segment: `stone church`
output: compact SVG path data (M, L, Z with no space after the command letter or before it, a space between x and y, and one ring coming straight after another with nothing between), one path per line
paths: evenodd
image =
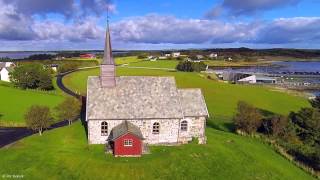
M115 63L112 54L109 26L107 26L106 37L103 61L102 60L100 76L93 76L88 78L87 91L87 110L86 119L88 127L88 140L90 144L105 144L112 148L114 154L118 156L140 156L143 151L143 147L147 145L175 145L189 142L195 137L201 145L206 143L205 129L206 125L206 120L209 115L204 98L200 89L178 89L174 77L134 76L123 76L117 77L115 71Z

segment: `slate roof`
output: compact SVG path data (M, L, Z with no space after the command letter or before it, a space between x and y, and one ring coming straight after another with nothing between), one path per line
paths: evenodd
M179 92L180 100L183 111L184 116L187 117L205 116L209 116L209 115L204 98L200 89L179 89L178 92Z
M177 89L174 77L161 77L129 76L127 77L116 77L116 86L113 88L101 88L100 77L89 77L88 80L87 105L87 120L104 120L108 119L113 120L122 120L133 119L137 120L142 119L181 119L187 116L208 116L207 109L200 89L184 90L179 90Z
M124 135L128 133L130 133L136 136L141 139L144 139L142 134L139 128L133 124L127 121L124 121L124 122L120 124L113 128L110 135L109 140L115 140Z

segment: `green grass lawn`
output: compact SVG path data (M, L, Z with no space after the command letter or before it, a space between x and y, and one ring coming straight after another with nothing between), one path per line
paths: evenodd
M158 68L162 68L175 69L177 65L179 62L180 61L172 60L159 60L157 61L143 61L135 63L128 64L130 65L128 66L137 67L147 67L154 68L154 67Z
M313 178L279 155L268 146L254 139L238 136L234 134L207 128L208 145L198 145L194 143L177 147L151 147L151 155L145 155L141 158L115 158L108 154L105 154L103 145L87 145L86 134L79 121L70 127L66 127L47 132L41 137L36 135L25 139L17 143L10 148L0 149L0 175L7 174L24 175L24 179L138 179L229 179L272 179L305 180Z
M208 126L206 133L208 141L207 145L200 145L193 143L176 147L151 147L151 155L145 155L141 158L117 158L104 154L104 145L88 145L84 128L79 122L74 124L70 127L66 127L46 132L42 137L35 135L18 142L9 148L0 149L0 174L13 174L24 175L26 179L41 179L45 178L52 179L207 179L278 179L299 180L312 179L312 177L275 152L271 147L257 139L241 136L228 132L228 126L236 109L236 105L239 100L244 100L262 109L281 114L286 114L290 111L309 105L306 99L295 97L285 93L277 92L262 87L252 86L232 85L206 79L201 74L195 73L172 72L144 69L133 69L122 67L117 67L117 75L136 76L175 76L178 88L199 88L203 90L211 117L210 122L215 128ZM91 69L77 72L64 77L64 84L75 91L86 92L86 83L88 76L99 75L99 69ZM221 131L216 129L226 130Z
M117 65L121 65L126 64L134 63L142 61L142 59L139 59L135 56L131 56L127 57L119 57L115 58L115 62Z
M291 111L296 111L303 107L310 106L307 100L303 98L290 95L285 93L273 91L272 89L256 86L235 85L223 83L207 79L200 74L196 73L170 72L158 70L138 69L131 69L123 67L117 67L117 75L128 76L139 76L143 75L150 76L175 76L177 84L179 88L201 88L204 94L209 112L213 120L211 123L213 123L220 129L227 129L230 125L232 117L236 111L237 102L241 100L245 101L259 108L275 113L286 115ZM64 78L64 83L72 89L85 95L86 91L86 83L88 76L99 75L99 69L92 69L74 73L69 75Z
M6 126L24 126L25 124L24 119L24 115L28 108L33 105L44 105L48 106L52 108L62 101L63 99L62 95L51 94L44 92L40 92L27 90L27 91L14 88L7 84L7 86L3 82L0 86L0 124Z

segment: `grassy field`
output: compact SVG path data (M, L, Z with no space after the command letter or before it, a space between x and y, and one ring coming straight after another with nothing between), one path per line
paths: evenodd
M151 147L151 155L145 155L141 158L115 158L108 154L104 154L104 145L88 145L84 128L79 121L70 127L66 127L46 132L42 137L35 135L18 142L12 146L4 149L0 149L0 175L7 174L23 175L27 179L157 179L264 179L286 179L305 180L313 178L274 151L270 146L257 139L239 136L228 132L232 117L236 109L236 105L239 100L244 100L262 109L276 113L285 114L293 110L297 110L301 107L309 106L307 100L262 87L227 84L207 79L202 74L194 73L173 72L144 69L132 69L124 67L117 67L117 75L128 76L175 76L178 88L199 88L203 90L211 117L209 125L206 130L208 142L205 146L193 143L176 147ZM86 92L86 79L90 76L99 74L99 69L91 69L70 74L64 78L64 83L75 91Z
M17 143L10 148L0 149L0 175L23 175L25 179L138 179L242 179L246 180L251 179L284 179L307 180L313 178L273 151L269 146L262 143L255 139L238 136L233 134L208 128L206 133L208 138L208 145L198 145L194 143L177 147L151 147L151 155L145 155L141 158L115 158L110 155L105 155L103 145L87 145L85 131L79 122L71 126L47 132L41 137L37 135L27 138Z
M44 92L40 92L27 90L27 91L14 88L4 84L5 83L0 83L0 116L1 114L0 121L0 125L9 126L24 126L25 124L24 119L24 115L27 109L32 105L44 105L48 106L52 108L62 101L63 97L60 95L51 94Z
M134 63L142 61L143 60L139 59L135 56L131 56L127 57L119 57L115 58L115 62L117 65L121 65L126 64Z
M223 67L234 67L251 66L262 66L266 65L266 66L271 64L273 62L269 61L265 61L267 60L261 61L248 62L244 61L233 61L217 60L208 60L204 63L210 66Z
M292 111L296 111L302 107L310 106L307 100L303 98L290 95L285 93L273 91L272 89L268 89L263 87L238 85L228 84L206 79L203 74L194 73L172 72L158 70L138 69L133 69L122 67L117 67L117 75L135 76L139 76L143 75L148 76L175 76L177 84L179 88L201 88L204 94L210 115L214 119L213 124L224 130L229 128L232 117L236 110L237 102L241 100L245 101L264 110L285 115ZM86 81L88 76L99 75L99 69L92 69L90 70L82 71L71 74L64 78L64 83L69 87L75 91L80 92L85 96L86 90Z
M179 62L180 61L172 60L159 60L157 61L143 61L135 63L132 63L128 66L137 67L148 67L153 68L151 67L162 68L175 69L177 65Z

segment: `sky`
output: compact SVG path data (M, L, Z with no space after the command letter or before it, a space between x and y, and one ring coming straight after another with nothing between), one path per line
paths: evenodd
M96 50L103 49L108 12L110 21L110 27L113 49L122 50L167 49L213 48L231 48L235 47L264 48L289 48L320 49L320 0L196 0L70 0L0 0L0 51L77 50Z

